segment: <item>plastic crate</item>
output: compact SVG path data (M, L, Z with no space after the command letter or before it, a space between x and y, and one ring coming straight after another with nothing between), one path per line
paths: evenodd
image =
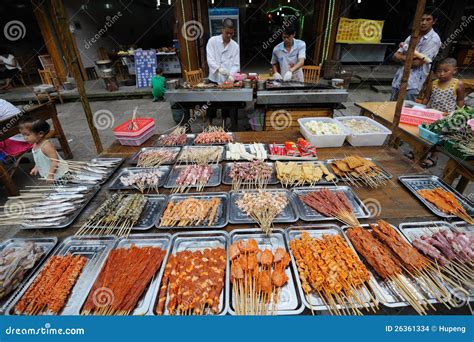
M401 123L413 126L418 126L424 123L430 124L438 120L436 119L428 118L416 116L408 115L401 114L400 120L400 124Z
M343 145L346 138L349 133L348 129L339 122L331 118L321 117L315 117L311 118L301 118L297 120L300 126L300 131L301 133L309 143L316 147L340 147ZM341 130L342 134L324 135L315 135L311 133L304 125L305 123L311 121L316 121L332 123L338 125Z
M419 125L419 136L424 139L432 143L432 144L436 144L439 142L440 138L440 137L438 134L431 131L427 129L422 127L422 125Z
M344 117L339 117L334 119L343 124L350 133L346 139L352 146L380 146L384 144L388 136L393 133L387 128L374 120L364 116L346 116ZM366 133L354 133L350 127L344 125L344 121L352 120L356 120L365 121L378 128L380 132Z
M459 158L463 160L473 160L474 158L474 156L465 154L457 149L455 146L454 142L448 140L443 142L443 146L446 151L450 153L454 156Z
M153 118L135 118L135 122L138 127L138 130L129 130L129 126L132 122L132 119L128 120L114 128L113 132L116 137L135 138L139 137L150 129L155 127L155 123Z
M121 145L132 146L139 146L141 145L153 136L155 132L154 126L147 131L145 132L140 136L138 137L122 137L116 136L117 139Z
M442 118L443 118L443 112L434 109L424 108L416 108L402 107L401 115L419 117L430 119L434 119L434 121L438 120Z

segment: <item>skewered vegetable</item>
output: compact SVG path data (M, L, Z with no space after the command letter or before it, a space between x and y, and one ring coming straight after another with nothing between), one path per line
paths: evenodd
M272 164L266 163L260 160L255 161L238 163L234 162L230 169L229 175L232 180L232 190L236 190L240 189L242 185L244 185L249 188L264 188L268 183L271 178L273 169Z
M27 273L34 267L44 254L43 249L39 245L32 242L27 242L17 247L8 247L2 250L0 254L0 299L5 297L17 288L19 284L23 281Z
M137 167L157 167L165 163L172 163L176 158L179 152L172 151L168 149L164 148L155 148L149 149L144 151L139 154L137 163Z
M19 314L36 315L46 313L59 314L66 304L70 294L87 261L86 257L78 255L74 256L70 254L64 256L54 256L49 259L40 273L15 306L15 310Z
M433 189L426 189L418 190L417 193L425 199L434 205L440 210L445 213L449 214L454 215L471 224L474 224L474 219L467 213L465 208L463 207L452 193L445 190L441 188L435 188Z
M270 234L273 220L282 212L288 204L288 199L283 192L271 192L262 190L258 190L255 192L243 192L241 197L236 202L237 207L254 220L255 220L260 227L266 234Z
M125 186L130 187L134 187L142 193L148 188L154 191L159 192L159 187L160 177L163 175L159 169L150 169L145 171L139 172L133 172L126 176L120 177L120 182Z
M160 221L160 226L172 227L201 226L199 225L207 226L211 226L215 225L219 217L220 213L221 202L219 198L199 199L191 197L182 200L171 200L169 201Z
M258 143L248 144L246 149L246 144L236 143L229 143L227 146L228 150L226 152L226 160L246 160L250 161L258 159L259 160L263 160L267 159L267 153L264 144Z
M362 315L359 307L364 305L365 301L369 306L366 310L373 306L378 307L368 288L370 276L369 272L342 238L338 235L324 235L320 238L311 237L307 232L303 232L299 238L290 241L290 248L295 259L303 289L306 296L317 294L326 306L331 314L351 314Z
M229 251L231 263L231 278L233 301L236 314L241 315L266 315L274 312L278 304L280 288L284 286L288 281L288 277L285 272L290 262L290 256L284 249L280 247L275 250L275 253L268 249L262 251L255 240L241 240L231 245Z
M185 127L180 126L170 133L170 134L159 137L158 144L165 146L176 146L185 145L187 141L186 131Z
M356 187L364 185L374 188L381 186L387 183L389 177L374 163L371 160L357 156L349 156L340 160L336 160L331 163L332 168L336 175L342 178L347 178L350 183Z
M221 144L230 143L234 141L232 135L227 133L222 127L216 126L210 126L201 133L198 134L194 142L196 144Z
M175 193L181 193L189 191L191 188L195 187L197 191L202 191L210 179L212 175L213 171L212 167L207 165L188 165L183 168L180 172L176 180L176 185L172 192Z
M299 195L299 198L307 205L321 214L327 217L332 217L346 224L355 226L359 224L351 205L345 194L340 191L333 192L326 188L319 190L310 192L304 195Z
M138 247L133 245L129 248L120 248L111 251L92 288L81 311L82 314L111 315L128 315L134 310L143 294L162 264L166 252L160 248L156 247ZM106 303L102 303L96 299L104 288L113 295L111 300Z
M286 163L277 161L275 165L277 174L277 177L284 187L295 186L299 186L305 184L313 185L319 182L324 177L325 180L329 182L334 182L336 178L327 168L324 164L320 163L306 162L290 162Z
M199 164L218 163L221 159L224 150L224 146L213 146L205 147L199 146L201 147L184 147L178 159L179 162L189 162Z
M226 264L226 250L222 248L216 248L193 251L186 250L169 256L164 272L155 309L158 315L163 315L165 312L165 305L168 315L191 315L218 314L221 302L220 298L224 287Z

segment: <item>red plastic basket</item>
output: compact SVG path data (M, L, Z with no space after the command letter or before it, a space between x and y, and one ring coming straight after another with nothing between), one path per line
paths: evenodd
M131 118L113 129L113 131L116 137L135 138L139 137L146 132L151 128L154 127L155 123L153 118L135 118L135 122L138 127L138 130L129 130L129 126L132 122Z
M414 116L402 114L401 113L400 122L408 125L417 126L422 125L420 124L425 123L429 124L434 122L438 120L437 119L421 117L419 116Z
M155 131L153 126L142 134L141 136L137 137L130 137L116 136L117 139L121 145L134 146L139 146L149 139L154 135Z
M404 115L416 117L420 117L430 119L434 119L434 121L441 119L443 117L443 113L440 111L434 109L424 108L414 108L402 107L402 109L401 114Z

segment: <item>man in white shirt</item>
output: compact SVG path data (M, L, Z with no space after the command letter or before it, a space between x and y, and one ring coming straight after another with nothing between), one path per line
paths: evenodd
M0 90L5 90L11 88L11 82L13 77L19 72L22 72L15 57L4 48L0 48L0 79L5 80L5 84L0 87Z
M214 83L220 84L226 81L233 82L234 80L233 75L240 71L240 53L239 46L232 38L234 35L234 22L229 18L225 18L222 23L222 34L220 35L211 37L208 42L206 48L207 61L209 69L209 80ZM216 108L211 107L207 111L207 115L212 125L212 120L216 115ZM230 111L222 109L222 114L223 118L228 117Z
M286 27L282 35L283 42L277 45L273 50L271 62L272 66L273 79L282 79L285 81L296 81L303 82L304 80L303 72L301 68L304 64L306 57L306 45L304 41L296 39L294 39L296 31L293 25Z
M415 101L423 85L430 70L431 62L437 55L441 45L441 41L439 35L433 29L433 25L437 22L433 13L433 9L427 7L424 12L420 26L420 39L415 50L429 59L416 57L413 58L412 68L410 72L405 100ZM400 47L394 55L392 60L402 64L397 71L392 82L392 91L391 100L396 101L398 97L403 70L403 65L406 60L408 45L412 36L409 36L400 46Z

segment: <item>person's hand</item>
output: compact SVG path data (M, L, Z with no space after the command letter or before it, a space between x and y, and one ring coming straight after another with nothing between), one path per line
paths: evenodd
M229 82L234 82L235 80L233 76L231 75L229 75L227 79Z
M292 73L291 71L287 71L284 76L283 79L285 81L290 81L292 78Z
M280 73L276 72L273 74L273 79L278 80L282 80L282 75Z
M225 68L222 67L218 69L218 71L221 75L225 76L229 76L230 75L229 71Z
M38 174L38 170L36 166L30 171L30 175L35 176Z
M54 182L54 178L47 178L46 182L49 184L53 184Z

